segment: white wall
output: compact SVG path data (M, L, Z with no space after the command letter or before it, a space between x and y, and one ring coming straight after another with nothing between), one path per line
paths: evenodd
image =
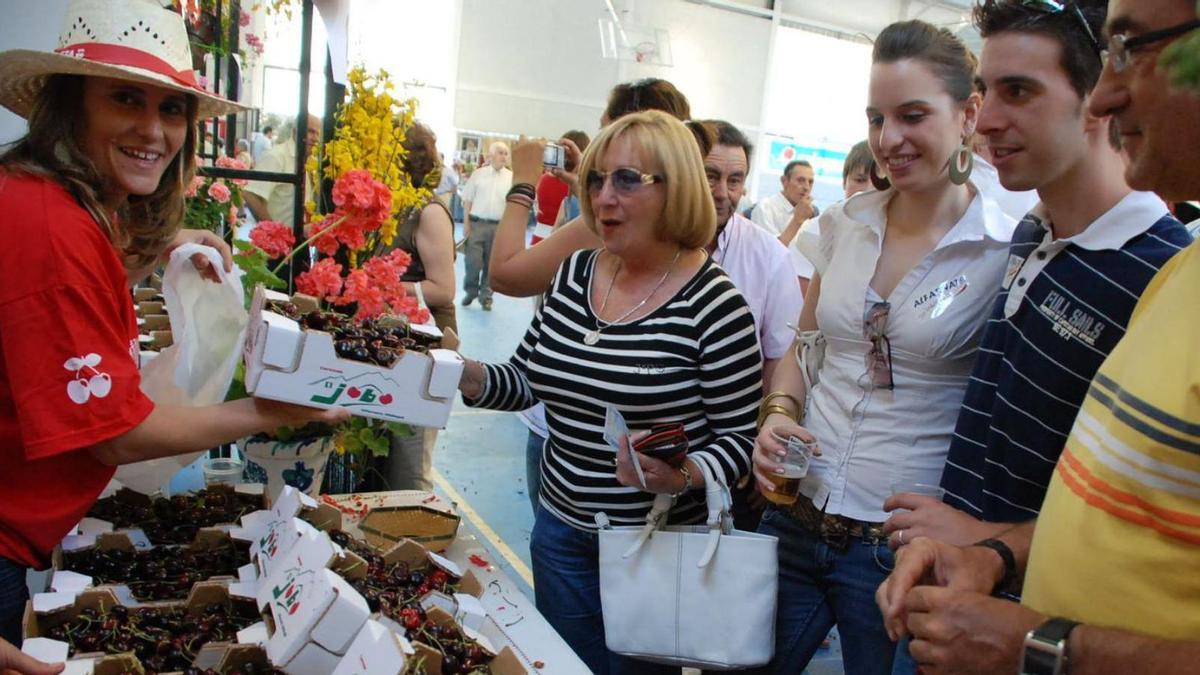
M444 0L434 3L423 0L355 0L351 7L350 22L349 63L353 65L361 63L367 65L368 70L386 69L396 85L395 96L418 98L417 118L434 129L442 152L451 153L455 144L454 114L459 49L457 43L461 0Z
M40 0L33 2L26 0L0 0L0 49L34 49L45 50L56 46L61 19L67 5L67 0ZM25 134L26 126L23 119L0 107L0 144L16 140Z
M724 118L752 132L758 128L771 22L679 0L643 0L621 14L624 22L668 30L674 67L662 67L604 59L601 54L599 20L610 18L601 0L523 0L514 3L491 0L463 0L455 125L463 129L554 136L572 127L595 132L608 92L615 83L653 76L670 80L688 96L695 118Z
M716 118L731 122L752 136L759 128L771 28L770 20L678 0L645 0L634 5L633 23L668 29L675 66L667 68L629 64L625 80L651 76L671 80L689 99L694 119Z
M488 0L463 0L462 5L454 126L467 129L554 137L573 127L591 132L597 128L608 90L618 79L618 63L600 58L598 20L605 15L602 2L594 0L523 0L519 2Z

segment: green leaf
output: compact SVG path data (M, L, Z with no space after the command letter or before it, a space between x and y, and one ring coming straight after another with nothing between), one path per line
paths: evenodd
M410 426L403 423L395 422L387 422L384 427L396 437L405 437L413 435L414 432Z
M234 245L238 250L234 257L239 267L245 274L243 281L243 286L248 289L253 289L259 282L268 288L282 289L286 287L286 283L271 271L268 264L269 260L266 253L251 243L241 240L235 240Z
M245 366L244 361L239 360L235 368L235 372L230 386L224 400L229 401L237 400L249 397L248 393L245 386Z
M386 457L390 452L390 438L386 435L376 435L372 432L371 437L372 440L366 443L367 447L371 450L372 455L376 457Z

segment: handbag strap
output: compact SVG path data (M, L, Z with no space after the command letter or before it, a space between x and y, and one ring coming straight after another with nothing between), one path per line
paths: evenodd
M627 550L623 553L622 558L627 559L631 557L636 553L655 530L659 529L666 522L669 511L674 502L670 494L656 494L651 509L647 515L647 521L636 539Z
M704 551L697 563L698 568L705 568L715 555L722 534L728 534L733 530L732 509L732 497L723 473L715 471L706 461L696 460L705 478L706 501L708 509L708 542Z
M709 529L709 542L697 565L701 568L707 566L715 554L721 534L730 534L733 528L732 509L732 497L723 473L714 471L709 464L701 459L693 461L705 477L706 502L708 512L707 525ZM674 502L670 494L657 494L654 499L652 507L647 515L647 521L632 544L622 555L622 559L627 559L635 555L656 530L661 529Z

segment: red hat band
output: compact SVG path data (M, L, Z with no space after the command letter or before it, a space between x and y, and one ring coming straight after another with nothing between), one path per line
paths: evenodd
M176 70L166 61L145 51L121 45L97 43L81 43L53 50L57 53L80 59L112 65L138 68L164 76L188 88L199 89L193 70Z

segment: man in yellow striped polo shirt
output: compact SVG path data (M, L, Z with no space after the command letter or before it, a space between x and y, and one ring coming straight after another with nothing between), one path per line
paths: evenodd
M1132 316L1126 334L1098 371L1060 458L1038 519L970 547L955 547L920 538L898 553L896 569L876 595L893 638L912 634L911 653L926 673L1030 673L1035 675L1200 672L1200 355L1200 250L1193 244L1165 265L1144 292ZM1089 104L1092 115L1111 115L1121 130L1129 161L1125 177L1133 189L1154 191L1170 201L1200 197L1200 165L1192 153L1200 144L1200 95L1171 88L1158 57L1171 41L1200 28L1195 0L1109 0L1106 66ZM1036 0L986 0L1045 5L1045 11L1072 11L1071 4ZM1022 604L989 597L996 589L1021 592Z

